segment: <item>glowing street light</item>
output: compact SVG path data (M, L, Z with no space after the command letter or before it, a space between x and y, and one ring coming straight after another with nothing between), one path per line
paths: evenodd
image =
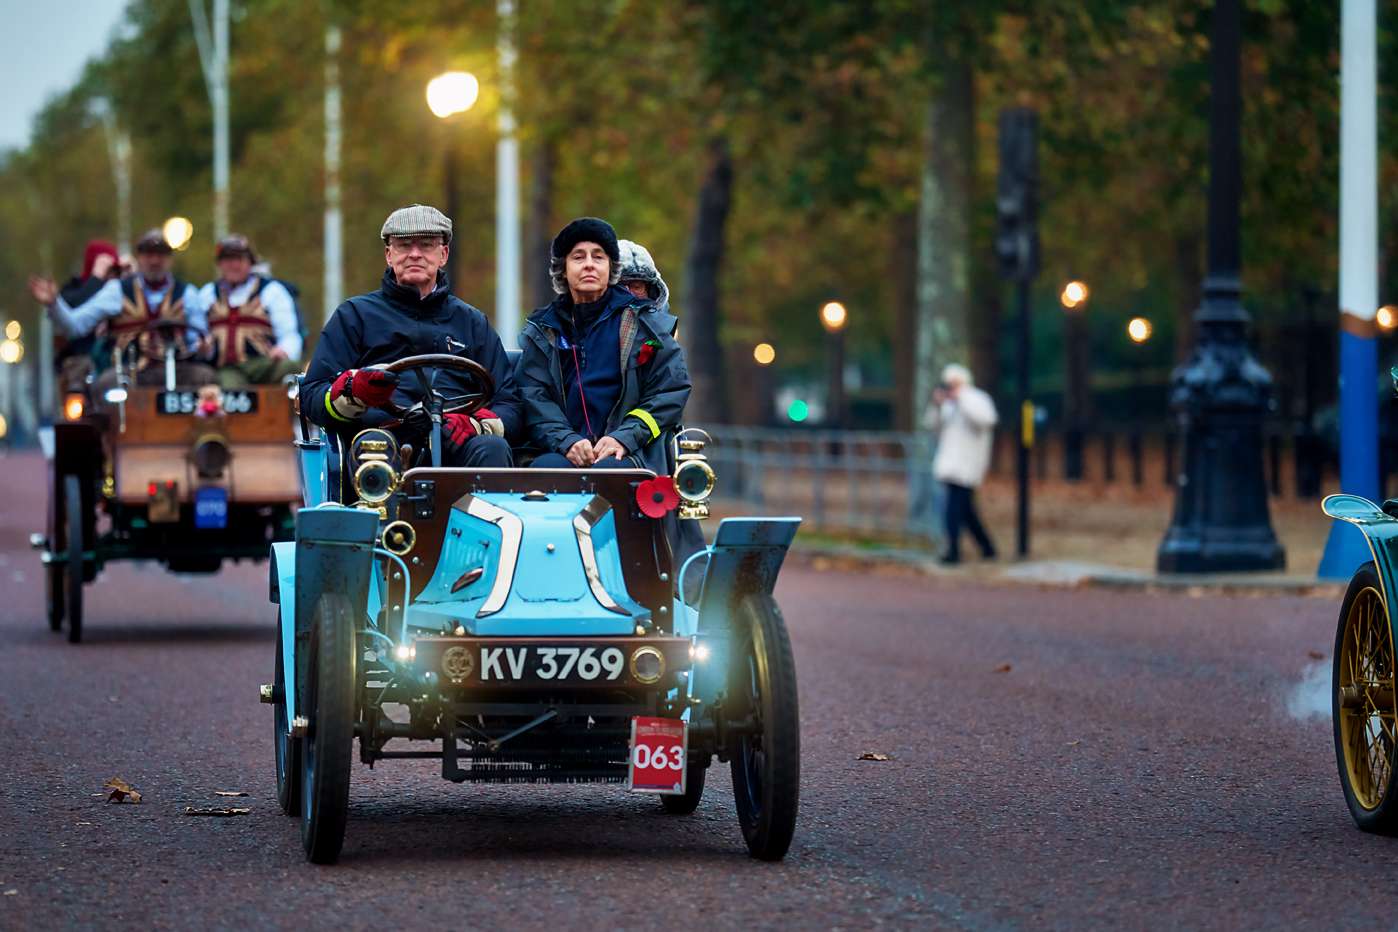
M764 366L770 365L775 360L775 349L770 343L763 342L756 345L753 350L753 357L757 364Z
M174 251L183 251L188 247L192 239L194 228L192 222L187 218L180 216L173 216L166 220L162 228L162 233L166 241Z
M1065 284L1060 296L1060 301L1065 309L1074 309L1086 302L1090 294L1089 287L1083 282L1076 279Z
M1127 331L1128 335L1132 341L1138 344L1146 342L1151 336L1153 332L1153 328L1149 320L1143 317L1134 317L1129 322L1127 326Z
M1378 327L1384 330L1391 330L1398 325L1398 308L1393 305L1385 305L1377 309L1375 321Z
M5 327L5 335L6 339L16 341L20 339L22 331L21 324L16 320L10 320Z
M848 312L844 305L836 300L827 303L821 308L820 315L822 326L831 333L837 333L844 328L848 320Z
M468 72L453 71L441 74L431 80L426 86L426 97L428 105L435 116L444 119L455 114L469 110L477 100L479 89L478 80Z
M0 363L12 364L17 363L23 358L23 345L18 341L14 339L7 339L0 342Z

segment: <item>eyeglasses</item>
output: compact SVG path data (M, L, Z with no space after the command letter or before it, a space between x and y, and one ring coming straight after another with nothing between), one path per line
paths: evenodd
M415 250L423 253L427 253L444 245L440 236L421 236L417 237L390 237L388 246L396 254L407 254Z

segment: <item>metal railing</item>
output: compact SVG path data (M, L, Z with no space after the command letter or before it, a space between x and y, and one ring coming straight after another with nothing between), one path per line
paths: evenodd
M708 428L715 442L706 451L718 477L715 504L721 509L741 509L762 514L799 514L817 529L911 538L935 542L941 539L940 514L941 490L930 473L935 444L927 435L878 431L823 431L724 426Z

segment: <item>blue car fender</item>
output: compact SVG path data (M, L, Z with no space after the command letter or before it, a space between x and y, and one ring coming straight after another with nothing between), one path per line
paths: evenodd
M1322 502L1322 510L1330 517L1354 525L1363 535L1376 565L1382 588L1382 597L1392 625L1391 599L1398 586L1398 520L1386 513L1376 504L1360 496L1345 493L1328 495Z
M307 681L307 651L317 603L325 590L345 593L352 605L366 606L380 519L376 511L338 506L324 506L297 511L295 542L273 543L269 570L272 600L279 604L282 621L283 670L295 681L283 684L288 719L296 717L306 701L300 690Z
M800 517L765 517L761 518L728 518L721 522L711 546L692 557L683 569L690 572L707 558L702 589L698 599L696 643L696 660L691 677L690 696L699 700L701 708L712 705L726 689L730 647L734 639L733 620L736 608L742 599L753 593L771 593L787 552L801 522Z

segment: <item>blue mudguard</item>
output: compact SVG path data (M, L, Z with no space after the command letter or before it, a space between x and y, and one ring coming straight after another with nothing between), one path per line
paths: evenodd
M296 515L296 541L274 544L271 565L273 598L281 605L283 668L296 681L283 684L288 718L295 718L300 703L297 686L305 681L304 665L307 659L298 652L298 646L306 645L316 606L322 592L330 590L346 593L352 605L366 606L380 518L375 511L337 506L300 509Z
M1387 610L1398 580L1398 520L1385 513L1378 505L1360 496L1349 494L1331 494L1323 500L1322 509L1329 517L1354 525L1363 534L1369 553L1376 565L1382 588L1383 601Z
M701 707L711 706L726 689L729 648L734 638L733 619L736 607L743 598L754 593L771 593L785 556L801 522L800 517L771 517L767 518L731 518L721 521L712 545L707 549L708 559L702 591L698 600L696 645L703 659L696 662L691 678L690 696L699 699Z

